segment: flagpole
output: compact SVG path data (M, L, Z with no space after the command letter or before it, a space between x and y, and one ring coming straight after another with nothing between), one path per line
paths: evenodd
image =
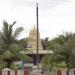
M39 45L38 40L38 35L39 29L38 18L38 3L36 3L36 17L37 29L37 45L36 49L37 51L37 55L36 62L38 66L39 64L39 58L38 47L38 43Z

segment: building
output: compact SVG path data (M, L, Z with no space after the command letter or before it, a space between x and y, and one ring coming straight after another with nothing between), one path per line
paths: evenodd
M28 43L29 47L30 46L32 47L29 49L34 50L36 50L37 48L37 31L34 25L34 28L32 28L29 34ZM40 33L38 32L38 50L42 50L43 49L42 46L41 42Z
M36 64L37 56L37 30L34 25L34 28L31 29L29 33L28 42L28 50L25 52L22 51L21 53L24 53L30 56L31 57L32 57L34 65ZM38 31L38 49L39 59L39 63L41 61L43 56L50 53L51 55L52 53L52 51L48 50L43 50L41 42L40 33Z

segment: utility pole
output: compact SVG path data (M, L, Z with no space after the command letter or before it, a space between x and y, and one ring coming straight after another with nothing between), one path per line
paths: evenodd
M37 43L36 51L37 49L37 53L36 62L38 66L39 64L39 59L38 48L38 43L39 45L38 40L38 34L39 30L38 19L38 3L36 3L36 18L37 30L37 40L36 45Z

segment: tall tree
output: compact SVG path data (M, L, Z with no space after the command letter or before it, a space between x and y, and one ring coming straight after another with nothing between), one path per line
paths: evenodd
M73 33L65 33L64 35L60 35L56 40L56 41L59 45L60 46L56 46L54 52L54 53L56 56L58 60L62 62L62 61L65 62L66 65L68 69L74 67L75 67L75 65L73 63L75 60L75 34Z
M6 62L7 67L10 67L11 63L14 59L18 58L18 57L20 53L19 54L20 48L20 44L19 46L17 38L20 34L22 30L23 32L23 28L21 27L15 29L15 31L13 31L13 26L14 26L16 22L15 20L12 24L8 24L4 19L3 24L3 28L1 32L0 30L0 55L2 55L2 59Z
M44 59L43 60L45 64L47 64L48 65L51 64L51 61L54 61L52 63L55 62L55 63L59 63L59 62L65 62L65 63L67 67L69 69L69 68L72 68L75 67L74 61L75 62L75 34L74 33L68 33L68 32L62 35L59 35L57 38L52 39L51 41L49 41L49 45L48 46L50 46L48 48L50 48L51 50L53 50L53 53L52 56L48 56L48 55L44 57ZM48 63L47 61L49 61ZM52 56L54 56L52 57Z

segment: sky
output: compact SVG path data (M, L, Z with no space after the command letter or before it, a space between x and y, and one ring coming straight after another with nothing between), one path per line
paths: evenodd
M0 30L2 29L3 23L2 25L3 21L4 20L5 20L10 24L14 23L13 22L13 21L17 21L17 22L14 27L14 29L17 27L23 27L24 29L22 33L19 38L29 37L28 36L30 31L34 26L35 25L36 27L36 4L38 1L39 5L38 3L39 11L39 27L40 37L42 38L49 37L51 39L59 35L64 33L65 32L73 32L74 34L75 30L75 0L0 0Z

